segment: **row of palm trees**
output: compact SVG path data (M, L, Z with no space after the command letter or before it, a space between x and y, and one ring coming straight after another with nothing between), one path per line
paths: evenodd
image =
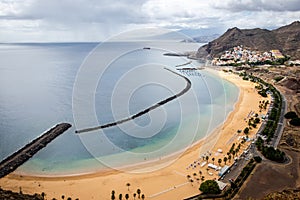
M231 161L231 159L238 155L238 154L240 150L242 144L243 144L242 142L237 145L239 146L234 146L237 144L233 143L231 148L230 149L227 153L227 156L224 156L222 160L220 157L217 161L220 167L223 161L226 166L227 161ZM200 179L202 182L206 179L204 178L206 177L202 176L202 172L200 169L199 173L200 177L197 177L198 174L197 173L193 173L194 180L191 175L187 175L187 178L189 182L193 185L193 182L195 182L195 180L199 183ZM208 162L210 158L208 155L206 157L202 157ZM215 157L212 157L211 160L213 163L213 165L216 160ZM209 168L206 168L207 172L209 171Z
M236 143L233 143L230 149L223 158L224 159L219 158L217 161L220 167L221 165L221 164L223 161L226 166L227 162L227 161L231 162L231 159L236 158L234 157L239 155L238 154L240 151L241 147L245 142L245 140L242 140L236 147ZM201 181L199 180L204 181L205 179L204 175L203 177L201 171L199 171L200 177L201 178L194 178L198 181L197 182ZM187 174L187 178L192 184L194 181L194 179L192 179L192 176L188 175ZM210 155L205 155L207 156L203 157L203 160L206 160L208 162L210 158ZM212 157L211 160L213 163L213 165L216 160L216 158L214 157ZM197 173L194 173L193 176L195 177L197 176ZM207 168L207 173L209 170L209 168ZM260 122L257 119L258 123ZM266 103L264 102L263 102L261 103ZM257 114L256 117L258 117ZM255 119L254 119L252 120L257 120ZM246 132L245 134L247 135Z
M136 200L136 196L139 200L140 199L144 200L145 199L145 195L141 193L141 189L138 188L136 192L137 193L133 193L133 199ZM112 189L111 196L111 200L116 200L116 192L113 190ZM123 194L120 193L118 197L118 200L123 200ZM130 196L127 192L124 197L127 200L131 197ZM126 185L128 189L128 192L131 184L130 183L126 183Z
M241 146L244 142L243 141L236 147L235 148L235 143L233 143L233 144L229 151L227 152L227 156L224 156L222 160L220 157L217 161L219 165L220 166L223 161L226 166L227 161L229 161L230 162L232 158L233 158L238 155L238 154L240 150ZM206 155L205 160L208 162L210 158L211 157L207 156ZM213 165L216 159L213 157L212 156L211 160L213 163Z

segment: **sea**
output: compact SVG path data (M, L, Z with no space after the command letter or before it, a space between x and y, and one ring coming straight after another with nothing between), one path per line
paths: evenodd
M38 43L0 44L0 160L5 158L58 123L65 122L72 124L71 128L43 148L28 161L17 169L16 173L38 176L69 176L111 169L122 169L126 166L138 165L163 160L171 155L179 155L195 143L204 138L223 122L233 109L239 95L239 90L237 86L211 73L205 69L205 64L182 56L166 56L165 53L196 51L201 44L169 41L161 42L139 41L130 41L122 42L115 41L103 43ZM177 74L185 75L191 82L191 89L177 98L137 118L116 126L83 133L76 133L74 131L114 122L131 116L165 99L181 92L187 85L187 81ZM200 70L184 70L181 68L193 68L204 67Z

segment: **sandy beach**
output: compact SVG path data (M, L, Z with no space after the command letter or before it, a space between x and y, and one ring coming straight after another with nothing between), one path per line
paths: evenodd
M159 163L144 164L143 169L144 172L136 173L131 173L124 171L113 170L85 175L66 177L50 177L52 178L23 176L12 174L0 179L0 184L1 188L19 192L21 186L23 193L46 193L46 199L56 198L60 200L62 195L76 199L90 199L111 200L111 190L116 191L116 199L118 199L119 193L123 193L123 199L125 199L125 194L129 193L130 199L134 199L132 193L136 193L137 189L141 189L141 194L145 194L145 199L161 200L170 199L181 199L198 194L201 176L205 177L205 180L218 178L217 172L213 170L207 171L207 164L202 167L198 164L204 162L200 155L210 155L208 162L213 163L211 157L215 158L214 164L219 166L218 159L224 157L229 150L233 143L239 144L244 133L238 133L237 130L243 130L247 125L247 118L250 117L249 113L254 113L265 114L266 111L259 112L259 101L268 99L260 97L254 88L255 84L249 81L242 80L242 78L230 73L226 73L207 68L207 70L233 83L239 87L240 91L239 98L233 111L229 115L224 123L214 130L207 138L203 139L187 150L171 164L158 170L154 169L161 164ZM250 130L249 138L252 138L259 128ZM251 143L247 142L241 146L240 154ZM192 183L187 179L188 174L195 181ZM232 164L233 159L226 164ZM131 183L128 188L125 183ZM222 149L222 153L218 152L218 149ZM224 162L222 162L220 167L224 166ZM201 170L202 175L198 175Z

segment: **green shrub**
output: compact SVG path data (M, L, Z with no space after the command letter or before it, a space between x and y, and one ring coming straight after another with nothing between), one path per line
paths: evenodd
M289 123L292 125L296 126L300 126L300 118L296 117L298 118L295 118L291 119Z
M293 111L289 111L291 112L287 112L284 116L286 119L290 119L297 118L298 117L296 113Z
M257 163L260 163L262 160L263 159L259 156L255 156L254 159Z
M285 158L285 153L281 151L278 149L275 150L273 147L263 147L262 152L263 155L268 159L278 162L284 162Z
M218 183L214 180L206 180L205 182L201 183L199 190L203 192L205 194L220 194L221 192L220 187L219 189Z
M277 76L273 78L276 82L278 82L284 78L283 76Z

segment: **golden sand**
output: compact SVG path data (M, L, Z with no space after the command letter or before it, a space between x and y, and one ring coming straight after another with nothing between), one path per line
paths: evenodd
M240 88L240 93L239 98L232 113L230 113L226 121L215 130L210 135L186 151L183 155L170 165L158 170L150 170L160 163L154 163L144 166L145 171L149 170L154 172L136 173L131 173L114 170L86 175L67 177L51 177L53 178L23 176L12 174L0 179L0 186L4 189L12 190L17 192L22 188L23 193L46 193L46 199L56 198L61 200L61 196L83 199L90 199L111 200L111 191L116 190L116 200L121 192L124 200L126 192L130 195L129 199L133 199L133 195L139 187L147 199L159 200L172 199L181 199L198 194L201 181L196 180L201 178L198 171L201 171L206 180L218 178L216 171L212 170L207 171L207 164L201 168L198 164L204 162L200 155L211 153L208 163L214 163L210 158L215 157L214 165L218 165L218 159L224 157L233 143L240 143L239 138L245 134L236 132L244 129L247 125L246 120L250 112L259 113L259 101L264 100L254 89L254 83L246 81L234 74L208 69L206 69L235 84ZM249 138L253 137L257 129L250 130ZM248 142L242 145L240 153L251 143ZM190 175L194 182L188 182L187 175ZM187 167L196 162L196 168L191 167L187 169ZM129 191L125 183L130 183ZM218 149L222 149L222 153L218 152ZM225 166L223 161L220 166ZM232 164L232 161L226 164ZM266 113L264 110L261 114ZM192 175L196 172L196 176Z

